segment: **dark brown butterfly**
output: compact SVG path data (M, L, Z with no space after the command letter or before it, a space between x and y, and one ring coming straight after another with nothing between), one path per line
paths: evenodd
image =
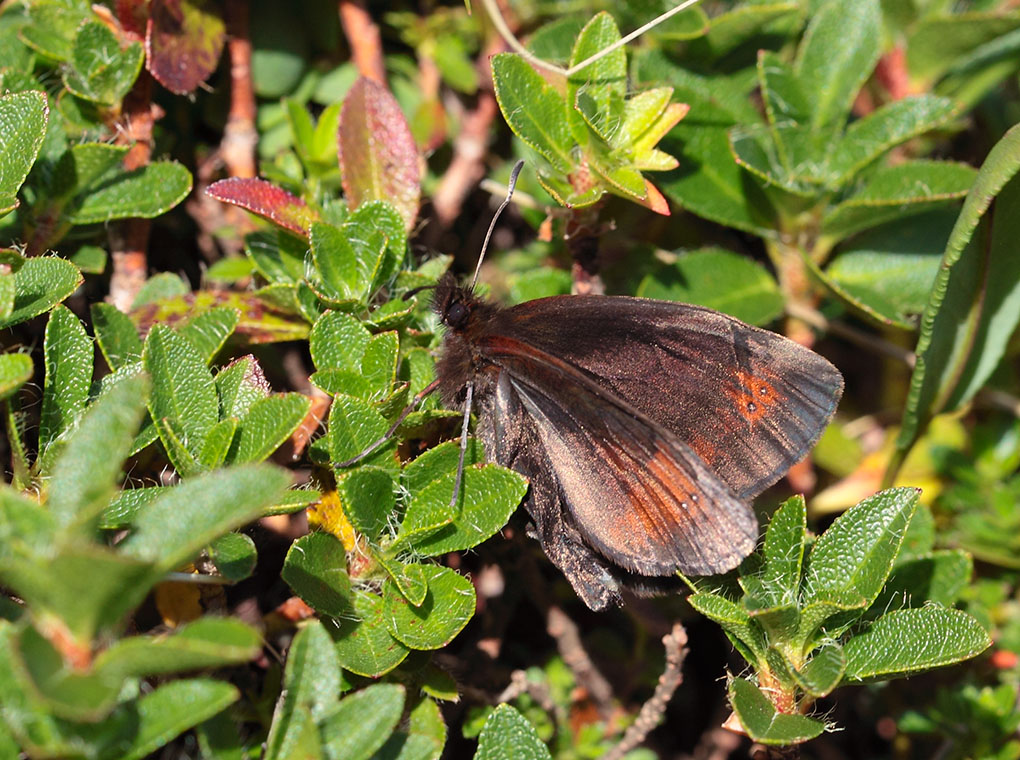
M783 476L815 443L835 410L844 385L840 373L824 358L788 339L703 307L629 297L563 296L540 299L505 309L481 299L447 274L435 289L434 308L447 329L436 375L443 400L449 406L474 405L489 458L526 476L531 484L525 503L544 551L592 610L620 601L621 588L649 591L668 584L677 571L704 576L731 570L756 547L758 524L748 501Z

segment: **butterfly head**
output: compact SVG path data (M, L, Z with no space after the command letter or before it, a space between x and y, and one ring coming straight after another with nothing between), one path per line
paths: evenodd
M456 333L462 333L467 329L474 315L480 310L484 310L487 305L484 301L476 296L471 288L459 285L453 273L446 273L436 286L433 297L432 308L446 327Z

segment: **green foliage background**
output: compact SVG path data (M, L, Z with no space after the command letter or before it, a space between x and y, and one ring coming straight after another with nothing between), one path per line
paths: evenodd
M1020 420L1016 329L1020 316L1020 12L1003 0L751 0L692 4L624 46L620 36L671 8L660 0L441 4L244 0L10 0L0 4L0 395L4 481L0 498L0 756L42 758L555 758L704 756L719 745L718 724L741 735L731 756L746 756L753 740L768 756L1020 758ZM461 411L444 409L432 395L403 419L400 412L431 383L442 332L419 288L473 267L489 218L517 158L528 163L482 270L482 289L506 304L579 290L699 303L784 333L827 355L846 376L844 403L809 461L755 503L766 529L760 549L726 577L685 579L692 592L590 614L526 534L524 477L487 461L480 442L471 439L455 505ZM339 466L375 444L355 466Z

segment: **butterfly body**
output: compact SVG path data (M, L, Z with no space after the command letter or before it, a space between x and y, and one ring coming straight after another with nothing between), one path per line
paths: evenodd
M442 400L449 406L462 406L470 382L488 457L530 478L525 504L545 553L559 567L588 606L597 610L619 600L622 587L650 590L669 585L676 572L703 575L729 571L755 548L758 524L747 501L776 481L810 449L831 417L842 391L842 377L826 359L782 337L703 307L627 297L559 296L502 308L478 297L447 275L436 288L434 307L447 329L437 373Z

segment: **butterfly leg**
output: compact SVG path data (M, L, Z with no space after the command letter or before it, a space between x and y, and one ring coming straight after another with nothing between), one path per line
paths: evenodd
M462 484L465 460L472 407L473 393L474 383L469 380L466 384L465 389L464 414L460 442L460 450L455 482L453 493L450 505L455 509Z

